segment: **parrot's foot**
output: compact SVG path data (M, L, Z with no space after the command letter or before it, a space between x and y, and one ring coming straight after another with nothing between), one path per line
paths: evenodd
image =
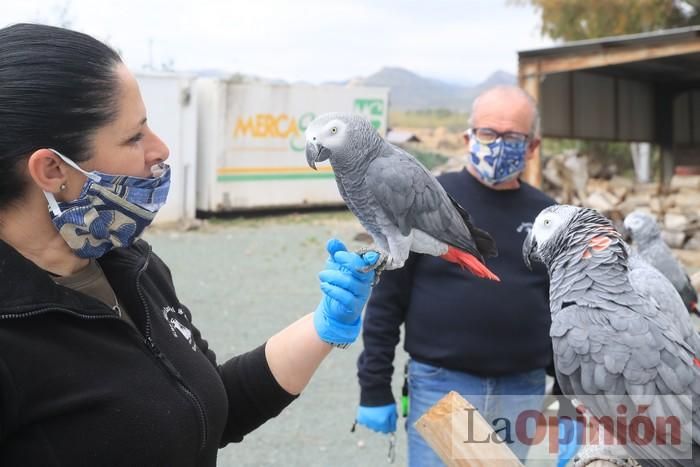
M380 276L382 272L390 261L391 257L385 253L379 250L368 247L363 247L355 252L362 257L365 253L372 252L379 254L379 257L375 263L366 267L360 270L364 273L374 270L375 274L372 284L373 287L379 282Z
M596 461L600 460L605 461L614 465L622 467L639 467L639 464L634 460L628 458L629 454L621 446L605 445L584 445L573 459L573 467L584 467Z

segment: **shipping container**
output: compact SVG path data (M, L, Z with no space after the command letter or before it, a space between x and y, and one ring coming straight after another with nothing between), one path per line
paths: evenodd
M136 76L147 111L148 125L169 147L170 155L167 162L171 167L171 185L167 202L160 210L154 221L155 224L175 223L194 219L196 212L195 188L197 165L197 104L194 89L195 77L172 73L150 73L140 72Z
M242 84L231 80L200 78L196 83L198 110L197 215L258 210L332 206L342 204L330 165L326 163L319 163L317 172L308 167L304 154L305 142L304 131L315 117L326 112L350 112L365 114L382 135L386 133L388 109L388 88L329 85L312 85Z

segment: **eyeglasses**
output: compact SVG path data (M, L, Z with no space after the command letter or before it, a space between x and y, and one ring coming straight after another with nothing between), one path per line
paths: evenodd
M506 144L520 144L525 143L530 139L530 135L518 132L510 131L502 132L498 132L490 128L475 128L467 130L467 134L471 137L472 136L481 143L485 144L489 144L501 137Z

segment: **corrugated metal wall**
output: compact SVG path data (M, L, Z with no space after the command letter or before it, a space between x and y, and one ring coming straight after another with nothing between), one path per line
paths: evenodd
M674 99L673 108L673 140L675 144L682 145L693 144L700 145L700 90L696 90L682 93Z
M654 104L653 89L650 83L587 72L567 72L547 75L541 84L541 96L542 130L543 136L550 137L634 141L654 141Z

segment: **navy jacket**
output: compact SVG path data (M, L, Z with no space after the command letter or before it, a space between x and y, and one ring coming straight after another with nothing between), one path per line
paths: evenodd
M215 466L218 447L241 440L244 435L277 414L295 398L278 385L266 363L264 346L218 365L213 352L192 323L190 311L178 301L168 269L143 240L131 247L116 249L98 260L108 279L135 324L119 319L107 305L86 295L55 284L48 274L0 241L0 466Z
M551 341L549 337L550 315L548 303L548 277L545 269L538 264L533 272L528 270L522 260L522 244L537 214L555 201L524 182L518 190L496 191L484 186L466 171L443 174L438 179L449 194L471 214L475 225L489 232L497 242L499 257L487 259L487 267L501 278L500 283L477 278L458 266L436 257L411 253L404 268L383 273L368 302L363 325L364 350L358 359L358 375L361 388L361 404L367 406L385 405L394 402L391 387L395 347L399 342L401 324L405 324L404 348L413 359L436 366L487 376L504 375L547 367L551 360Z

